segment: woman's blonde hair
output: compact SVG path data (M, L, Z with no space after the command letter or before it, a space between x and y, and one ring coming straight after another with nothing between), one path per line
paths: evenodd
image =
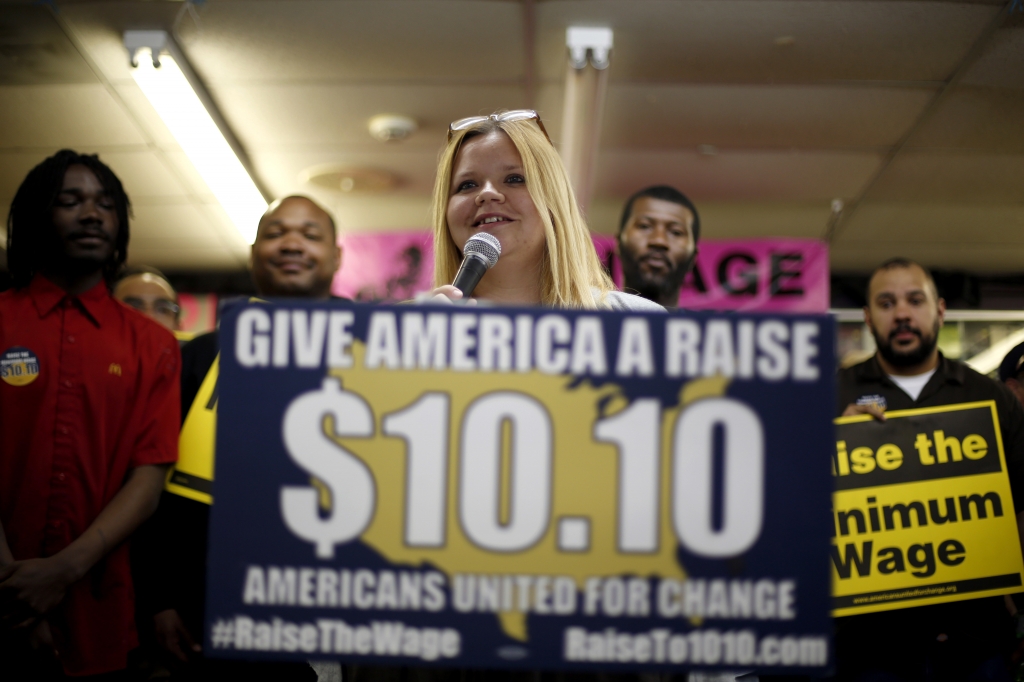
M492 117L463 130L456 131L440 154L434 190L432 207L434 235L435 287L454 281L462 256L452 237L446 220L454 161L463 143L469 138L497 131L503 132L511 139L522 159L526 187L540 215L544 227L546 246L542 274L541 301L543 305L568 308L598 308L606 293L615 287L601 266L586 223L582 215L563 164L554 147L533 119L510 121L499 121Z

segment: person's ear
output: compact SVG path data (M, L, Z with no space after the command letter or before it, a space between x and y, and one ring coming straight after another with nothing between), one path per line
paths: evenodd
M940 325L943 324L946 311L946 303L943 298L939 298L937 302L938 316Z
M341 268L343 260L344 251L341 245L336 244L335 247L336 251L335 256L336 266L333 272L338 272Z
M1012 377L1007 379L1004 383L1021 403L1024 404L1024 385L1016 378Z
M870 313L870 305L865 305L863 309L865 323L871 332L874 333L874 328Z

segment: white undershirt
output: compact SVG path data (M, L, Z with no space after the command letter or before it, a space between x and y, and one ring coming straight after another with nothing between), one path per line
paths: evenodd
M934 369L923 374L912 376L908 376L888 375L890 379L915 401L936 370Z

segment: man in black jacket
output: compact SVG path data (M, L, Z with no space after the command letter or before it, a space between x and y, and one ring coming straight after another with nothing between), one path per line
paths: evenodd
M218 346L217 331L197 337L182 349L181 393L183 422L180 447L186 452L170 475L157 514L144 532L136 558L136 570L140 583L140 609L143 619L151 618L154 636L159 647L181 663L174 668L174 679L200 680L231 679L240 675L249 680L316 680L316 674L305 664L254 664L204 659L200 646L204 614L207 531L212 480ZM333 218L321 207L306 197L292 196L273 203L261 219L251 255L252 276L257 292L261 295L326 300L341 259Z
M845 416L868 413L883 421L887 410L900 410L988 400L995 400L1018 523L1024 503L1024 409L1005 386L976 372L964 364L944 357L936 347L945 312L945 302L939 297L932 276L918 264L905 259L892 259L878 267L869 282L865 320L875 339L878 349L871 359L839 372L839 411ZM1013 627L1002 597L993 597L840 618L836 621L837 677L841 680L997 680L1005 655L1013 647Z

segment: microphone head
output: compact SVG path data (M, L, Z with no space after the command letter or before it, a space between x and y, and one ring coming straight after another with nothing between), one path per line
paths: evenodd
M501 246L499 240L491 234L484 232L480 232L471 236L466 243L463 250L465 257L475 254L482 256L486 263L488 269L495 265L501 253Z

